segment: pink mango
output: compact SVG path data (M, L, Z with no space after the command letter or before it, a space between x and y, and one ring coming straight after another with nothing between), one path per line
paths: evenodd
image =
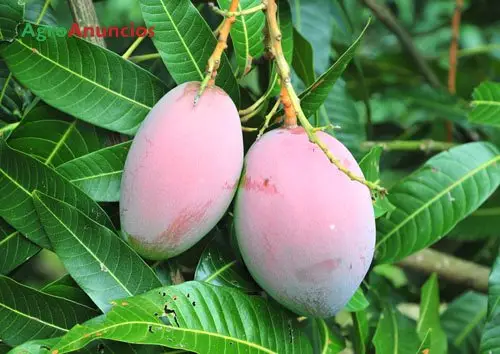
M222 89L215 87L206 89L195 107L193 103L200 83L190 82L178 86L167 94L155 105L142 124L134 139L126 160L121 184L120 211L122 230L125 237L136 251L146 258L155 260L166 259L179 254L190 248L211 230L225 213L235 193L243 163L243 139L238 111L231 99Z
M318 146L310 142L302 127L290 129L277 129L267 133L251 147L246 157L244 171L237 194L235 210L235 231L243 259L256 282L276 300L297 314L324 318L332 316L342 309L355 292L365 276L373 258L376 234L374 214L369 189L362 184L351 180L331 163ZM319 137L342 163L356 175L362 176L362 172L354 158L344 145L328 134L317 132Z

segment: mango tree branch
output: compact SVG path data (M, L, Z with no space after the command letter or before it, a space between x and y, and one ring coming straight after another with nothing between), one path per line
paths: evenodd
M456 145L453 143L437 141L429 140L412 140L408 141L402 140L396 140L392 141L367 141L361 144L362 150L368 150L373 147L378 146L382 147L386 151L425 151L425 152L446 150L451 148Z
M99 26L99 22L97 16L92 0L68 0L69 6L71 10L73 17L75 21L81 28L86 26L91 27L95 27ZM104 39L100 37L96 36L88 37L88 40L102 47L106 47Z
M290 68L283 54L281 43L282 36L280 30L277 20L277 5L275 0L263 0L266 5L266 17L270 43L270 50L274 57L282 88L282 92L287 92L281 95L281 99L289 100L290 106L295 112L302 126L305 130L310 141L318 146L332 163L342 172L348 176L352 180L356 181L365 185L371 190L377 194L383 195L387 193L385 189L377 184L366 180L354 174L349 170L330 152L328 148L317 136L312 125L310 123L302 110L299 99L291 83L290 72ZM290 114L287 124L291 124L293 121Z
M400 261L399 265L405 268L426 273L437 273L439 277L453 283L461 284L482 292L487 292L488 288L488 281L490 268L468 261L431 249L424 249Z
M362 0L365 5L371 10L375 17L383 23L389 30L395 34L404 48L414 60L419 70L429 84L434 87L440 87L441 85L437 77L415 45L409 33L399 24L397 20L386 6L378 3L374 0Z
M225 17L218 34L218 41L216 46L212 54L208 60L206 71L206 75L203 80L200 86L199 91L195 98L194 104L196 104L199 98L207 86L213 86L214 84L218 69L220 65L221 57L224 51L227 47L227 41L232 25L236 20L236 16L232 16L228 17ZM235 12L238 8L239 4L239 0L232 0L229 8L228 12Z

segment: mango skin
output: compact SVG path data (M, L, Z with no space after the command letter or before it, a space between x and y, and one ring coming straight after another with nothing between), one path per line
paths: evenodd
M133 248L143 257L154 260L168 259L187 250L209 232L223 216L234 196L243 164L243 140L240 121L237 109L228 95L218 87L207 88L195 107L193 103L200 83L190 82L179 85L160 99L147 116L134 139L127 157L121 183L120 212L122 232Z
M255 280L270 296L289 309L300 315L323 318L330 317L342 309L355 292L366 274L373 258L376 234L374 213L369 189L360 183L352 181L332 164L318 147L310 142L302 127L291 129L280 128L267 133L251 147L246 157L244 171L237 194L235 208L235 232L242 257ZM362 172L354 158L344 145L328 134L317 132L320 138L337 158L356 175L362 176Z

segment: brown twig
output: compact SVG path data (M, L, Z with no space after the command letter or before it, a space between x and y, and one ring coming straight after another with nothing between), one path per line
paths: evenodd
M365 5L371 10L375 17L379 20L392 32L396 35L404 48L414 60L419 70L429 84L434 87L440 87L441 85L438 78L419 51L415 45L409 33L403 28L385 5L378 4L375 0L362 0Z
M99 22L97 16L92 0L68 0L69 6L71 10L73 17L75 21L81 28L87 26L91 27L95 27L99 26ZM104 39L100 37L96 36L88 37L88 40L102 47L106 47Z
M410 256L399 262L402 267L426 273L437 273L439 277L453 283L461 284L472 288L482 292L487 292L488 288L488 280L490 269L484 266L468 261L431 249L425 249Z
M448 89L451 95L456 95L456 86L457 64L458 47L458 43L460 32L461 13L463 6L463 0L456 0L456 4L452 20L452 35L449 52L449 61L448 84ZM446 121L447 141L451 142L453 138L453 124L450 120Z
M220 65L222 55L224 51L227 47L227 40L229 36L230 30L233 24L236 20L236 17L234 15L225 17L218 33L218 41L216 46L212 54L208 60L206 71L206 75L201 84L197 95L194 103L196 104L199 98L207 86L213 86L215 82L217 71ZM239 4L239 0L232 0L229 8L228 13L234 13L238 8Z
M366 180L362 177L357 176L347 168L335 157L322 140L318 138L313 127L305 115L300 105L300 101L291 83L290 74L290 68L283 54L281 42L282 36L277 19L277 7L276 0L264 0L267 9L266 14L267 27L269 32L270 50L273 55L277 70L281 80L281 89L286 91L285 99L290 100L291 106L295 112L310 141L318 146L323 152L332 164L333 164L342 172L348 176L351 180L356 181L365 185L372 191L378 194L383 195L387 193L385 189L377 184ZM288 122L290 125L291 118Z

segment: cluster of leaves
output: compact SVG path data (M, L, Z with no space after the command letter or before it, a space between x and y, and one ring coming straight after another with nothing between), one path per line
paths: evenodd
M294 67L293 85L300 90L302 108L315 126L334 125L326 131L336 136L357 156L367 179L390 186L388 197L374 202L377 224L376 265L343 311L331 319L299 318L265 296L246 271L232 242L230 212L202 243L186 254L171 260L150 264L141 258L120 238L117 211L121 174L133 134L156 102L176 84L203 79L205 65L217 41L213 33L220 20L203 4L196 6L189 0L138 0L145 25L156 27L156 35L142 46L158 53L153 61L139 62L139 56L126 59L117 54L129 43L118 40L108 44L114 52L77 37L49 37L43 41L21 34L28 21L35 29L66 22L49 1L31 1L25 6L16 0L4 0L0 6L0 255L0 352L19 353L62 352L164 352L166 347L176 352L223 353L337 353L349 347L357 353L447 353L500 353L500 257L497 261L500 199L496 191L500 183L500 84L488 81L478 85L475 68L459 84L459 98L425 84L390 33L378 21L367 29L368 13L354 1L279 1L279 18L285 57ZM264 55L264 13L258 12L239 17L231 30L231 48L223 55L216 82L241 108L264 96L259 113L247 124L257 128L278 93L277 74L272 62L258 59ZM436 274L423 281L420 274L408 275L392 264L438 242L440 249L492 266L488 296L446 283L439 286ZM419 47L432 57L432 68L441 74L448 69L443 57L450 38L440 34L449 21L454 1L428 2L417 12L411 0L388 2ZM40 288L25 285L20 270L34 265L37 253L54 252L68 274ZM479 30L472 8L467 10L464 47L473 53L470 37L480 33L484 42L495 41L493 24ZM430 157L423 141L443 139L446 119L453 121L456 146ZM375 136L417 145L416 151L383 153L382 147L366 148ZM473 69L479 60L493 69L499 53L477 49L481 56L462 66ZM258 0L240 0L240 10L258 6ZM220 8L228 8L229 0L219 0ZM256 135L248 133L246 142L251 145ZM484 254L485 244L495 251Z

